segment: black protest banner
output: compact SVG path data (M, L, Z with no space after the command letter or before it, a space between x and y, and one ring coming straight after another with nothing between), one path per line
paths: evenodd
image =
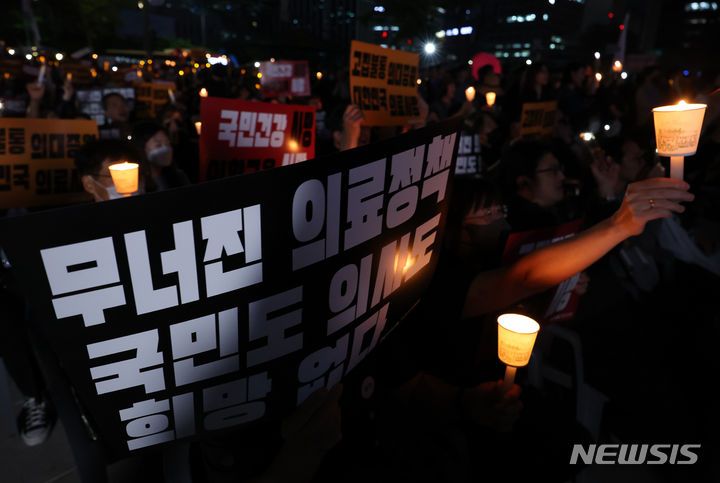
M458 142L459 122L452 120L373 145L290 166L169 191L5 219L0 224L0 243L30 296L35 320L44 327L60 362L109 453L116 456L230 427L235 428L281 419L318 387L333 385L356 366L420 299L434 271L442 238Z
M466 132L462 132L460 136L459 147L455 174L460 175L478 175L482 173L481 154L482 149L479 135Z

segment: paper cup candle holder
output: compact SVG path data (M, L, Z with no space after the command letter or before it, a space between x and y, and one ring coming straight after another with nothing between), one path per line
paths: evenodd
M503 390L507 391L512 387L514 380L517 367L525 367L530 359L539 328L539 324L536 321L529 317L517 314L503 314L498 317L498 356L501 361L507 365L503 386Z
M657 151L660 156L670 156L670 177L683 179L684 157L694 155L696 152L707 104L689 104L681 101L676 105L657 107L652 110L654 119Z
M496 93L492 91L485 93L486 97L486 101L487 105L491 107L494 105L496 98Z
M118 193L127 197L138 190L139 165L136 163L124 162L109 166L109 169L113 182Z

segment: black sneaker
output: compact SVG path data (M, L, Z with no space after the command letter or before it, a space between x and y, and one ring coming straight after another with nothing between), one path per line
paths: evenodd
M46 441L51 433L54 423L54 419L51 415L48 407L47 402L31 397L24 401L22 410L18 418L18 428L22 439L27 446L36 446Z

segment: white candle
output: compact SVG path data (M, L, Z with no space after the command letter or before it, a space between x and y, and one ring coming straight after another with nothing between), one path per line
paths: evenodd
M512 387L514 383L514 380L517 368L513 366L508 365L506 368L503 384L503 392L509 391Z
M43 83L46 70L46 66L44 62L40 68L37 83L38 86L41 86Z

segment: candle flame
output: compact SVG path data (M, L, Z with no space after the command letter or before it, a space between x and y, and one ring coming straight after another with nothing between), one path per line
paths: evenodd
M687 105L687 104L684 100L680 100L678 103L678 105Z
M471 86L467 88L465 92L467 101L470 102L471 102L474 100L475 96L475 91L474 87Z
M130 170L138 168L138 164L125 161L126 162L114 164L109 166L109 169L118 171L121 170Z
M291 138L288 142L288 148L292 151L297 151L299 148L299 146L296 140L292 139Z
M200 97L208 97L208 93L207 89L203 87L200 91L199 93Z

